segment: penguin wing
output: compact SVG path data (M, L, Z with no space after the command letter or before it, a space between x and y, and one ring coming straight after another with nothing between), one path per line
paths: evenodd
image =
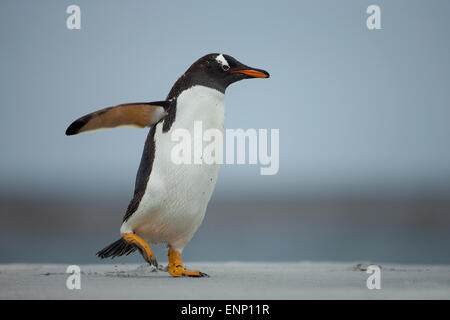
M147 127L153 125L165 116L167 115L166 110L171 102L165 101L160 101L158 102L154 102L128 103L102 109L84 116L74 121L66 130L66 135L73 135L87 131L125 126L135 126L141 128Z

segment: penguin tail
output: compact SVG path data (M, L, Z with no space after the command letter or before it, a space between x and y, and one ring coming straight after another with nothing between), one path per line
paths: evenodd
M111 244L103 249L96 253L96 255L102 259L109 258L113 258L118 256L127 255L136 251L137 247L134 245L127 242L122 238L120 238L120 239Z

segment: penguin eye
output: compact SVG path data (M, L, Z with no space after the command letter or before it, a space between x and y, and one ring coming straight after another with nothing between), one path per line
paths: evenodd
M222 69L225 71L228 71L230 67L227 65L222 65Z

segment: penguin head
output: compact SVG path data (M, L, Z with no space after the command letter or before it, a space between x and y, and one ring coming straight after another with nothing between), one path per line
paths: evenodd
M233 83L241 80L255 78L269 78L269 74L267 71L250 67L240 62L234 58L228 55L219 53L213 53L204 56L191 65L189 69L185 72L175 85L175 87L187 87L195 85L202 85L216 89L224 93L228 86Z
M250 67L240 62L234 58L228 55L224 54L211 54L202 58L208 62L205 72L210 75L214 78L220 83L226 87L233 83L244 79L259 78L269 78L269 74L267 71Z

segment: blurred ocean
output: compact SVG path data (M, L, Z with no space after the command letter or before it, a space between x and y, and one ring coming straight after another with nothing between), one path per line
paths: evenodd
M184 260L190 261L349 261L436 264L450 264L450 199L403 199L399 200L326 198L296 199L247 198L217 199L213 197L202 225L184 252ZM0 216L2 231L0 235L0 263L21 262L66 263L105 263L94 255L100 249L118 239L121 220L129 199L117 197L103 198L98 201L42 200L20 198L0 202ZM130 256L118 258L105 262L142 262L140 255L136 253ZM165 245L152 246L159 261L167 261Z

